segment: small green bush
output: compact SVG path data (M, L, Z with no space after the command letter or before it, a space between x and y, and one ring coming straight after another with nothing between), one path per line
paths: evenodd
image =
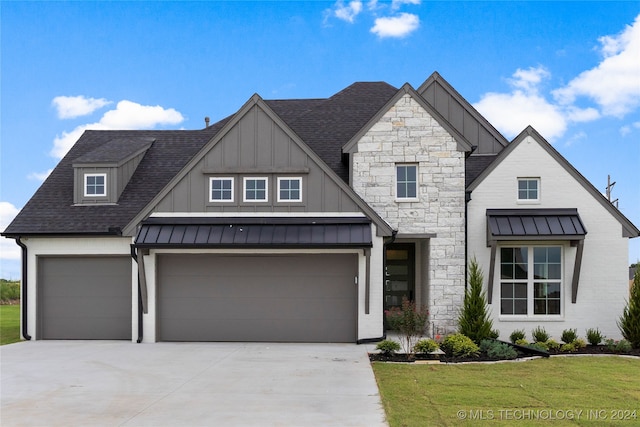
M577 347L575 343L573 342L571 343L566 343L562 345L561 344L560 351L563 352L573 352L577 351Z
M559 350L561 345L556 341L552 339L550 339L546 341L545 344L548 350Z
M598 328L590 328L586 330L586 334L587 340L589 344L594 346L598 345L602 342L604 338Z
M580 338L577 338L573 343L576 347L578 349L586 348L587 344L585 340Z
M489 338L496 340L498 339L500 335L500 331L496 329L492 329L489 335Z
M514 344L522 346L528 346L530 344L529 341L523 338L524 339L518 339Z
M607 339L606 342L607 348L611 351L613 351L617 353L627 353L632 349L632 345L631 344L628 340L624 339L623 339L619 341L615 341L611 339Z
M615 340L611 339L606 339L605 341L605 345L609 351L615 351L615 348L617 343Z
M399 351L401 347L400 344L392 340L384 340L380 342L376 345L376 349L381 351L382 353L386 355L390 355L394 354L398 351Z
M536 342L529 345L527 346L530 348L537 350L544 351L548 351L549 348L548 347L546 343L547 342Z
M515 344L517 341L522 340L526 338L526 334L524 330L522 329L520 330L514 330L510 335L510 341Z
M577 330L575 329L564 329L562 333L561 338L562 342L566 344L569 344L574 342L577 338Z
M633 283L631 287L629 299L620 317L617 322L618 327L624 339L628 341L631 344L632 348L640 348L640 268L636 268Z
M517 358L518 354L516 350L509 345L508 344L492 340L483 340L480 345L480 351L486 354L488 358L499 360L508 360Z
M458 333L446 337L441 344L440 347L448 356L459 357L468 357L477 356L479 352L479 347L468 337L462 334Z
M415 345L413 350L417 353L431 353L438 350L440 345L432 339L420 339Z
M532 330L532 336L534 340L534 342L546 342L550 337L549 335L543 327L539 326Z

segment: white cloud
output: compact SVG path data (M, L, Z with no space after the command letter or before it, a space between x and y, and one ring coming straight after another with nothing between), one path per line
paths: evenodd
M421 3L421 0L392 0L391 8L394 10L398 9L405 4L418 5Z
M335 5L334 15L339 19L343 20L347 22L353 23L355 18L362 10L362 2L358 0L354 0L346 4L341 0L339 0Z
M184 118L181 113L172 108L166 109L160 106L147 106L126 100L118 102L115 109L106 112L99 122L81 125L69 132L64 132L54 138L54 146L50 153L54 157L59 159L63 157L73 145L80 137L85 130L125 130L150 129L160 125L174 125L182 122Z
M580 131L565 140L565 144L564 142L565 147L569 147L578 143L582 140L587 139L587 135L585 131Z
M527 70L519 69L513 74L513 78L508 80L510 84L515 88L522 90L526 93L531 94L535 94L539 92L539 86L544 80L550 78L550 72L541 66L536 67L531 67Z
M400 15L392 17L384 17L375 19L375 25L369 30L380 38L391 37L401 38L406 36L412 32L418 29L420 21L417 15L406 13L401 13Z
M13 260L20 259L21 253L20 247L16 245L15 240L2 237L0 239L0 258L3 260ZM0 201L0 230L4 231L5 229L18 213L19 209L9 202Z
M632 25L628 25L620 34L613 36L604 36L598 39L601 45L600 51L604 59L595 67L581 73L566 86L553 91L554 98L561 104L572 104L580 97L585 97L594 101L599 107L604 115L622 117L640 105L640 15L638 15Z
M53 169L48 169L47 171L41 172L33 172L27 175L28 180L33 180L43 182L51 173Z
M58 117L61 119L68 119L86 115L93 113L96 110L112 103L104 98L97 99L93 98L87 98L83 96L59 96L52 99L52 104L57 110Z
M620 134L624 137L628 135L633 132L634 129L640 129L640 120L629 125L622 126L619 130Z

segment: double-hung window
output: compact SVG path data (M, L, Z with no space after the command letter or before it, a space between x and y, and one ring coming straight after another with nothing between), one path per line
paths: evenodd
M244 181L244 190L243 188L244 197L243 202L264 202L268 201L268 179L265 177L245 177L243 181Z
M524 246L522 247L501 247L500 252L500 314L528 316L533 315L561 315L562 279L562 250L560 246Z
M210 202L234 202L234 179L231 177L210 177Z
M298 177L277 177L278 191L277 202L302 202L302 178Z
M107 195L106 188L106 174L84 174L84 197L103 197Z
M407 164L396 165L396 199L401 200L413 200L417 199L417 188L418 184L417 179L417 165Z
M536 202L540 200L540 178L518 178L518 193L517 200L520 202Z

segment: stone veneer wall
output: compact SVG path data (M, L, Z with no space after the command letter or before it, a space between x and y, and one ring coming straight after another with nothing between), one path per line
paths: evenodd
M430 317L433 329L441 332L450 331L456 327L458 312L463 302L465 282L465 207L464 167L465 153L458 150L456 141L425 109L407 93L358 141L357 152L353 153L352 185L355 191L384 219L401 234L434 233L438 236L429 240L430 254L423 253L422 257L428 257L428 283L416 284L428 293ZM418 163L419 186L417 202L395 202L395 167L397 163ZM418 264L423 264L425 260L417 260Z

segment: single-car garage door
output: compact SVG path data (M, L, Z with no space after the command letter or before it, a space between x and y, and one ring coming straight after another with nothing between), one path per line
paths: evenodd
M355 342L357 325L357 287L355 283L357 272L357 254L308 254L275 256L269 255L236 256L203 254L165 254L158 257L158 339L164 341L260 341L283 342Z
M38 338L43 339L101 339L110 340L131 339L132 313L131 274L131 258L126 256L120 257L77 257L38 257Z

